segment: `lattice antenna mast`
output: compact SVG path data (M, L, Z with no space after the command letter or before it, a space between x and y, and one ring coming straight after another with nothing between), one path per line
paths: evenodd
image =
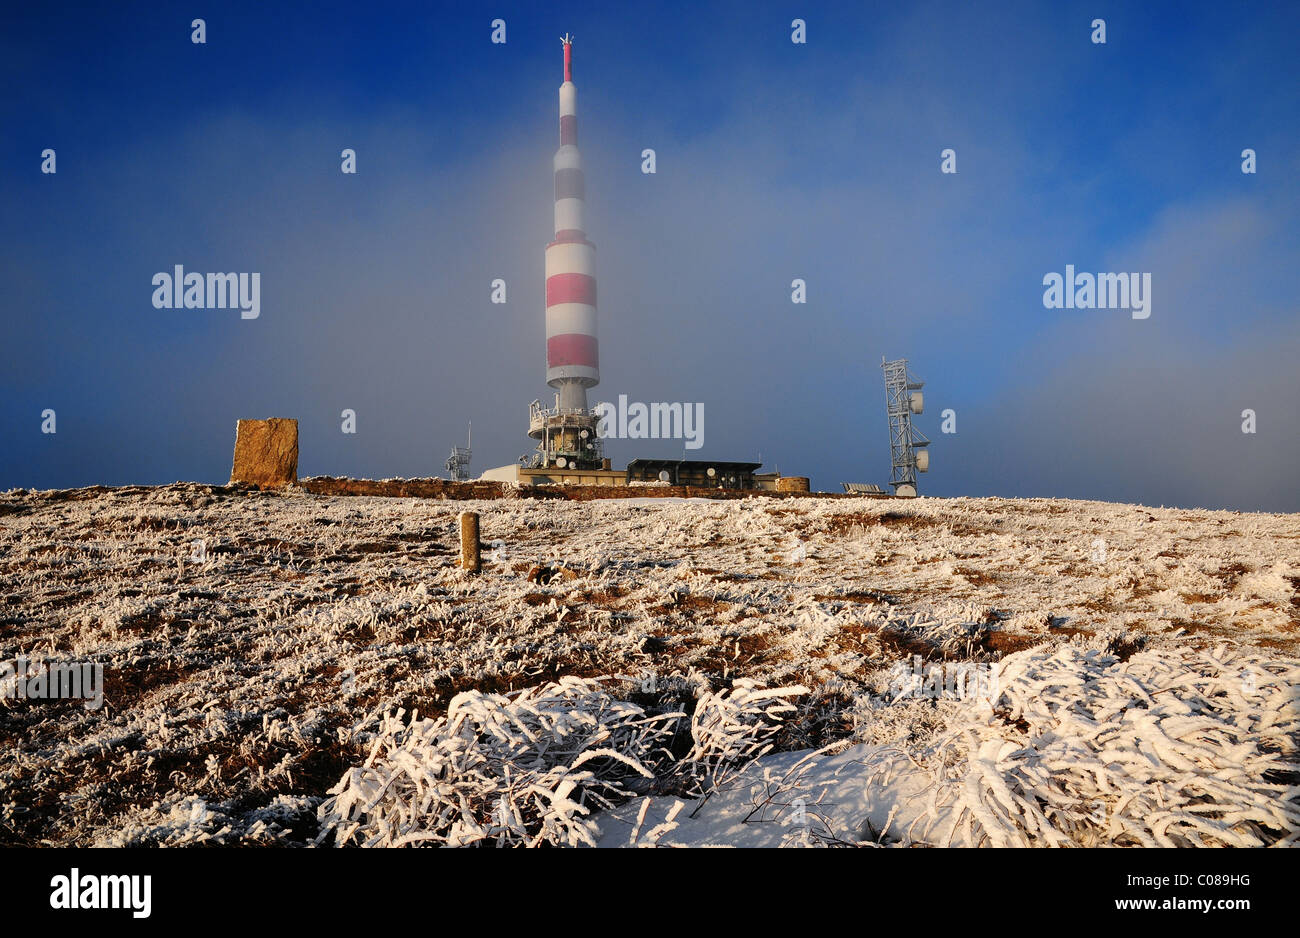
M467 481L470 476L469 468L472 457L472 421L469 426L466 447L453 446L451 453L445 463L445 467L453 481Z
M923 383L908 372L906 359L887 361L882 357L882 367L885 382L887 414L890 431L891 474L890 483L896 495L913 496L918 494L916 473L928 471L929 459L927 447L931 442L912 426L912 415L923 413Z

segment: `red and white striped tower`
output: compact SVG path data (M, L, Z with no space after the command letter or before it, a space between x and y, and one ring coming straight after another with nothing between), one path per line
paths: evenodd
M599 461L599 445L595 438L596 417L588 412L586 389L599 383L596 307L595 246L587 239L585 226L584 175L577 143L576 87L572 79L572 36L563 36L564 80L559 89L560 145L554 157L554 239L545 250L547 365L546 383L558 392L555 411L533 410L529 434L540 440L544 463L584 466Z
M564 56L564 80L559 90L560 144L554 158L554 238L545 251L546 292L547 384L560 391L560 408L586 408L586 390L599 382L596 328L595 246L587 239L585 227L584 176L577 142L576 89L572 79L572 38L566 34L562 39Z

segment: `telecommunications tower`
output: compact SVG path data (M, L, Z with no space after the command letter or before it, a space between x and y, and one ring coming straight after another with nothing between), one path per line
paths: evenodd
M882 367L885 379L887 412L890 429L891 473L890 483L896 495L913 497L917 495L917 472L927 472L929 467L928 440L912 426L911 416L923 413L923 383L908 373L906 359L887 361L882 356Z
M580 153L577 146L576 87L572 79L572 36L562 36L564 79L559 89L559 119L560 145L554 157L554 235L545 252L547 364L546 381L556 391L554 408L544 408L539 400L530 405L529 435L539 443L531 462L536 466L566 468L600 468L603 459L602 444L596 433L600 416L588 409L587 389L599 383L596 307L595 245L587 239L585 227L585 184Z

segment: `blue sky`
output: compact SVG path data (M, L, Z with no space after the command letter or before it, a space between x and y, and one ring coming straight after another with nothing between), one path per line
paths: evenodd
M300 474L433 475L472 419L476 470L510 462L527 450L526 408L545 388L542 249L549 238L561 33L573 32L590 235L598 247L602 382L591 398L704 403L704 459L755 459L826 488L889 476L880 356L907 357L927 384L927 412L917 424L934 442L925 494L1061 496L1242 509L1300 511L1300 381L1293 361L1300 344L1296 291L1300 9L1293 4L652 4L384 4L315 6L134 4L6 10L0 36L0 256L5 352L0 382L0 488L226 480L237 418L292 415L301 421ZM151 277L178 264L194 271L260 271L263 313L249 322L230 310L154 310ZM1042 277L1069 264L1080 270L1151 272L1152 318L1138 322L1121 310L1045 310ZM610 441L614 460L681 454L671 441ZM938 172L943 147L957 150L957 175ZM358 174L339 173L342 148L357 150ZM807 280L808 304L790 304L790 281ZM192 17L206 18L207 44L190 43ZM507 281L509 303L489 303L492 279ZM1258 174L1240 173L1244 147L1258 151ZM656 149L658 173L640 173L642 148ZM792 18L807 21L807 44L790 43ZM357 411L357 434L339 432L343 408ZM943 408L957 412L957 433L938 432ZM44 148L57 150L57 174L39 172ZM1089 41L1095 17L1107 20L1106 45ZM57 434L40 433L43 409L57 411ZM507 43L489 42L495 17L507 21ZM1257 411L1257 433L1240 432L1245 408Z

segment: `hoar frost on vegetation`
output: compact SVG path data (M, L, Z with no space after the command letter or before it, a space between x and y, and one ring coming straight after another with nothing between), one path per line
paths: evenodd
M887 748L874 758L864 783L888 787L890 775L922 769L931 781L917 796L921 809L900 836L929 843L1007 846L1237 846L1292 845L1300 835L1300 665L1224 645L1213 650L1169 649L1140 653L1123 663L1102 652L1066 646L1054 651L1022 652L1002 661L998 669L1000 693L991 699L971 698L950 718L947 730L920 751Z
M1151 655L1209 654L1221 642L1259 659L1258 686L1291 673L1299 634L1300 520L1295 516L1180 510L1061 500L684 499L453 501L251 493L189 484L155 488L0 493L0 656L96 662L105 668L105 706L93 712L75 703L0 700L0 844L310 843L322 836L320 809L333 785L363 765L399 710L445 721L458 694L510 701L569 678L602 679L612 709L639 706L650 720L675 711L671 762L642 761L654 781L608 755L573 764L585 749L532 769L542 778L575 781L566 798L592 813L572 812L546 836L558 843L617 811L634 812L618 842L668 843L722 805L749 759L760 773L791 752L837 743L893 747L934 768L967 760L955 727L977 713L964 702L899 699L889 689L891 669L917 655L929 665L1008 662L1069 652L1117 674ZM800 685L810 694L764 699L765 715L741 735L755 748L717 764L695 746L709 735L710 698ZM1267 839L1289 815L1292 794L1255 787L1259 813L1246 816L1233 837ZM470 577L455 566L459 511L480 512L485 571ZM972 804L970 836L989 842L1048 834L998 833L996 799ZM1185 813L1208 818L1205 828L1173 822L1164 835L1177 842L1229 837L1195 801ZM1049 769L1009 750L990 759L1006 778L1039 779ZM1199 685L1152 692L1155 700L1221 699ZM1033 801L1074 843L1084 840L1054 814L1065 802ZM1225 773L1224 785L1198 797L1238 798L1245 783ZM1019 727L985 715L986 731L1019 740ZM1273 754L1263 723L1240 743ZM351 844L371 838L353 804ZM398 808L381 800L374 809L400 827ZM520 807L526 842L542 828ZM387 772L390 739L370 768ZM1264 782L1295 784L1278 768ZM459 823L484 825L476 806ZM935 790L957 806L948 781ZM1095 688L1086 707L1110 699Z
M1292 846L1300 839L1300 662L1275 660L1240 648L1144 651L1124 663L1102 651L1067 647L1017 653L997 665L1001 693L991 698L941 703L944 724L922 744L856 744L844 739L821 750L762 758L722 784L699 815L684 815L673 799L648 797L607 817L598 842L602 846L644 846L625 836L663 818L656 846ZM898 705L883 705L877 714L897 713Z
M730 691L703 695L689 723L693 747L680 763L670 749L686 714L679 712L651 714L634 704L613 699L596 681L569 678L507 697L471 691L456 696L444 717L403 722L401 711L386 718L363 767L348 771L320 809L322 840L332 835L337 845L402 846L423 843L463 847L490 841L500 845L595 846L599 829L592 817L593 811L610 808L652 783L657 791L678 788L690 795L704 795L731 769L769 752L780 714L796 709L781 698L807 693L807 688L759 689L743 679Z

